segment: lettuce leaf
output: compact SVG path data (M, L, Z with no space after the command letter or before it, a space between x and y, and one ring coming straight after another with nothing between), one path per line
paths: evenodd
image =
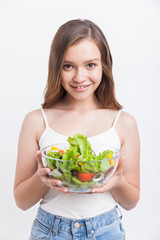
M52 169L56 168L62 173L64 182L76 185L87 185L88 181L87 183L79 181L73 174L73 172L82 172L101 173L105 173L111 166L108 160L109 156L109 154L113 155L115 153L114 152L110 150L106 150L102 152L100 152L97 156L93 153L91 145L89 141L88 140L87 136L83 136L83 135L78 133L72 137L68 137L67 141L69 142L70 146L66 151L66 153L64 154L58 152L54 152L48 151L46 156L50 156L56 160L52 160L48 159L48 167ZM91 184L93 184L92 180L91 182L90 180Z
M78 155L78 154L83 156L83 160L84 159L87 161L91 160L91 158L92 160L94 155L92 151L91 145L88 140L87 136L83 136L82 134L77 134L72 137L68 137L67 141L68 141L71 147L69 149L73 151L76 151L76 155Z

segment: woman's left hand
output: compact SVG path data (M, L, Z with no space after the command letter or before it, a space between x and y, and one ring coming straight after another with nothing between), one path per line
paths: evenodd
M105 184L100 187L98 187L92 188L91 193L101 193L112 190L114 188L118 185L121 179L121 178L125 177L123 175L123 157L120 157L119 161L118 166L114 174Z

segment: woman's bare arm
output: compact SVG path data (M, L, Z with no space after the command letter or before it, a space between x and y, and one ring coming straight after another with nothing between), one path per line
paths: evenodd
M24 210L32 206L38 202L42 197L44 195L48 188L48 186L42 182L38 174L37 173L37 167L36 152L39 148L37 141L37 127L38 113L39 112L35 111L26 116L23 122L19 138L18 150L18 154L16 170L14 188L14 193L15 199L17 206Z
M18 156L16 169L14 189L14 193L15 199L17 206L24 210L28 209L41 200L41 199L48 189L49 187L53 190L59 191L67 195L68 189L60 187L58 186L61 185L61 181L52 179L46 176L48 172L49 174L50 169L43 166L41 159L41 155L39 149L38 141L43 131L42 127L43 123L41 113L39 110L33 112L28 114L24 120L21 131L19 139L18 150Z
M120 119L117 124L117 131L121 137L122 144L121 149L121 157L119 166L116 172L106 184L102 187L98 189L93 188L92 192L102 192L110 190L114 198L124 209L129 210L133 208L137 203L139 199L140 185L140 144L138 131L136 122L132 116L126 113L122 113Z

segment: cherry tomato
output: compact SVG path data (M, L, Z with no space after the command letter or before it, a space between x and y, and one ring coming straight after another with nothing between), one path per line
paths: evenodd
M90 173L83 173L79 172L77 173L77 177L80 181L85 182L87 182L91 180L94 176L94 174Z
M60 149L59 150L60 153L65 154L66 152L66 150Z

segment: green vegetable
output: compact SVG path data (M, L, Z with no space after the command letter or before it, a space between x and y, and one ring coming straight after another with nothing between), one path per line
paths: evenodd
M75 155L82 155L83 159L90 161L88 160L92 161L94 155L92 151L91 145L88 141L87 136L85 137L81 134L76 134L78 135L74 135L74 137L69 137L67 141L69 142L71 147L69 148L77 154Z
M58 177L62 179L64 183L69 184L75 186L85 187L86 186L95 184L96 183L92 180L91 180L87 182L83 182L78 179L77 178L75 174L77 172L98 174L96 173L105 173L111 166L108 160L109 156L109 154L113 154L113 151L108 150L104 151L97 156L93 153L91 145L88 140L87 136L83 136L82 134L77 134L72 137L68 137L67 141L69 142L70 146L66 151L65 153L60 152L56 151L48 151L46 155L55 159L47 159L46 157L47 165L51 170L58 169L63 174ZM52 177L56 176L55 171ZM73 173L74 171L74 175L73 177ZM60 160L55 160L58 159Z

